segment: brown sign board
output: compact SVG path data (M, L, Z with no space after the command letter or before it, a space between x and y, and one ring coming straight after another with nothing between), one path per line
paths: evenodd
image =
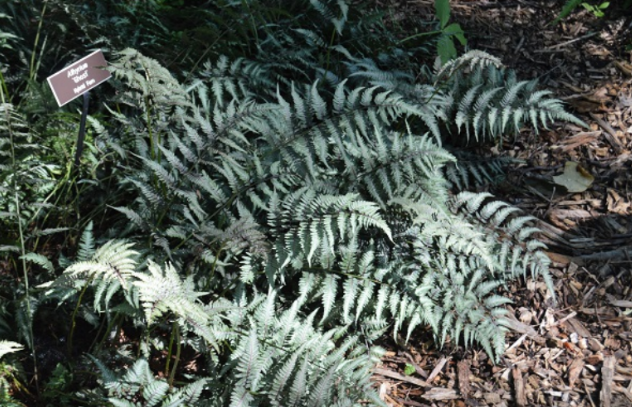
M98 50L70 65L50 76L47 79L59 106L62 106L92 89L107 80L111 77L111 73L104 69L108 65L101 50Z

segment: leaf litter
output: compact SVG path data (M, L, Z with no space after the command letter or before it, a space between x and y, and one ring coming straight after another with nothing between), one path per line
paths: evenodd
M390 406L444 407L487 406L557 406L561 407L632 406L632 139L632 55L624 50L625 43L632 44L631 28L632 10L617 9L621 4L612 3L601 20L580 7L557 25L550 24L566 2L516 0L512 1L453 0L451 18L463 27L471 48L484 50L498 56L523 79L539 78L541 86L553 91L591 128L585 129L573 125L555 126L538 134L525 129L516 140L495 148L500 154L516 158L524 162L509 170L507 182L489 186L489 191L538 218L556 281L555 303L543 282L530 280L510 286L504 294L515 301L509 308L507 348L499 363L493 364L479 348L466 349L448 340L441 349L435 345L430 330L420 332L406 344L399 340L390 344L388 352L374 372L375 384L383 401ZM376 8L392 10L391 17L405 26L406 19L432 20L434 0L375 0ZM547 189L529 187L538 183L549 185Z

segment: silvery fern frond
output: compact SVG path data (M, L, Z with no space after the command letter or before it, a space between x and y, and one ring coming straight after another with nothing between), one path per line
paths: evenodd
M150 261L148 265L148 273L134 273L135 280L133 284L139 289L140 301L145 313L145 317L148 324L154 323L159 317L168 312L172 313L181 318L194 320L203 323L208 322L208 316L200 304L196 304L196 299L202 294L193 291L191 285L182 280L175 268L169 264L162 268Z
M122 240L111 240L94 251L91 225L84 232L80 241L81 246L78 257L82 259L89 255L89 258L75 262L65 269L62 275L55 280L40 285L39 288L47 288L46 296L65 301L88 284L96 288L94 300L95 308L100 311L102 303L108 306L109 302L116 293L122 290L130 302L129 290L137 264L136 259L139 253L131 249L135 244Z
M4 340L0 340L0 358L7 354L17 352L23 349L25 347L24 346L16 342Z
M138 400L142 400L144 406L151 407L164 407L193 406L198 402L207 382L205 378L177 387L171 386L166 380L156 378L151 370L148 362L144 359L138 359L123 372L113 372L97 359L92 358L101 372L102 385L107 394L107 402L114 406L121 407L132 407L137 405Z
M551 92L546 90L537 90L537 81L516 81L515 72L506 70L497 58L479 51L471 51L450 62L437 72L435 83L441 82L446 84L452 103L446 104L442 120L453 134L452 139L458 142L484 142L518 134L523 125L529 125L537 132L539 128L545 128L555 121L563 121L586 126L581 120L566 111L561 100L550 97ZM456 129L452 124L456 124Z
M122 240L112 240L97 249L94 253L90 260L79 261L67 268L64 273L72 278L85 277L102 281L105 285L116 281L125 289L128 285L137 263L135 259L139 253L131 249L135 244Z

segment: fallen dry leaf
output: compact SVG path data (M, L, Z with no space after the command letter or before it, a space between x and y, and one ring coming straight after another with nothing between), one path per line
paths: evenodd
M567 161L565 165L564 172L560 175L552 177L555 183L566 188L568 192L575 193L582 192L588 189L592 184L594 180L593 176L576 162Z

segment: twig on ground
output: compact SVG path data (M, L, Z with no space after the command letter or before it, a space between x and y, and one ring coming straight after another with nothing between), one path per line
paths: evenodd
M623 149L618 139L617 138L615 130L607 123L595 114L591 112L590 115L605 132L606 140L610 143L614 150L614 153L618 155L622 153Z
M576 38L545 48L550 50L553 49L558 49L576 42L584 40L592 37L598 34L598 32L591 32L589 33L584 35L580 37Z
M425 381L412 377L403 375L399 373L391 371L387 369L379 368L374 368L372 373L379 375L406 382L422 387L429 387L430 385Z
M427 382L431 383L433 380L440 372L443 368L446 363L452 358L448 358L442 357L441 359L435 367L430 374L427 379Z
M458 386L460 394L464 399L468 399L470 397L470 393L471 389L469 377L471 372L470 371L470 362L466 360L462 360L457 363Z
M524 384L522 375L521 370L514 366L512 369L512 375L514 387L516 405L519 407L524 407L527 405L527 401L526 397Z
M600 393L600 397L601 407L611 407L612 387L614 374L615 362L615 357L611 355L605 357L601 371L602 375L602 388Z

